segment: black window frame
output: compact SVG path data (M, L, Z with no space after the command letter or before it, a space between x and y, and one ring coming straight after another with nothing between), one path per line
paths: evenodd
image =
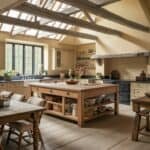
M22 70L23 75L25 75L25 66L26 68L25 63L25 54L26 52L25 47L27 46L31 46L32 48L32 74L36 75L34 74L35 70L35 49L36 47L41 48L41 64L45 65L44 64L44 46L39 45L27 44L26 43L24 44L11 42L7 42L6 45L9 44L13 45L12 46L12 70L15 70L15 56L14 58L15 54L15 45L19 45L23 46L23 54L22 61L23 61L22 65L23 63Z

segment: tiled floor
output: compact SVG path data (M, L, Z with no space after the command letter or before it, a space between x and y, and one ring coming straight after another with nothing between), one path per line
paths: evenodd
M46 150L150 150L150 137L140 137L140 141L139 142L135 142L131 141L131 135L133 120L134 113L132 113L131 109L129 106L125 105L120 105L120 115L118 116L104 116L98 119L91 122L88 122L84 128L79 128L76 124L66 121L61 120L53 117L48 116L44 116L42 120L40 128L44 139ZM8 150L15 150L16 148L15 144L10 143L5 149ZM32 148L33 147L29 147L24 150L31 150ZM4 142L5 144L5 140L4 138Z

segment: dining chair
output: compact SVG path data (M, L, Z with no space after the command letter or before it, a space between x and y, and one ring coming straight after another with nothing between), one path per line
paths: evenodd
M18 150L20 150L23 145L22 144L21 146L22 142L23 139L25 143L27 143L26 147L27 146L33 144L33 125L32 120L19 120L21 121L13 122L9 123L10 128L9 131L6 144L9 144L9 141L15 142L18 146ZM27 103L38 106L44 107L45 105L45 100L43 98L37 97L30 97L27 101ZM45 149L43 140L39 129L38 133L39 131L39 137L41 144L42 148ZM40 113L39 116L40 119L38 121L40 125L41 116L42 118L42 113ZM17 138L11 138L12 133L13 134L17 136Z
M15 101L24 101L25 96L21 94L13 93L15 94L11 95L10 100L12 103L15 99ZM1 129L3 132L3 130L7 132L9 129L6 129L9 128L9 124L6 124L5 127L8 127L6 128L4 129L4 125L2 125Z
M1 91L0 93L0 97L4 97L9 98L12 96L13 92L11 91Z
M13 93L12 91L6 91L5 90L0 92L0 98L4 98L5 97L5 98L10 98ZM5 125L3 124L0 125L0 132L1 132L1 136L2 136L2 134L4 130L4 127ZM1 138L1 137L0 138Z
M24 101L25 96L21 94L14 93L10 98L10 101L15 101L13 100L18 101Z

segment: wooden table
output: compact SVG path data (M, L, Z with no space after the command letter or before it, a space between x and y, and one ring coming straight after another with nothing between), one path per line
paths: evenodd
M140 97L142 98L134 99L132 100L133 108L133 110L136 114L134 121L134 124L132 134L132 139L133 141L137 141L138 139L138 134L139 130L138 132L139 128L140 117L139 113L140 113L142 108L144 108L150 110L150 97ZM149 126L149 119L147 125L146 129L147 128L148 130Z
M39 112L45 111L43 107L36 106L29 104L21 102L15 101L11 101L10 105L9 107L1 108L0 109L0 125L3 125L9 122L14 122L18 120L20 120L32 118L33 120L33 140L34 138L33 146L34 150L38 150L39 131L38 124L39 124L38 122ZM0 137L2 137L2 131L0 134ZM0 149L2 149L1 147Z
M55 112L51 110L47 110L46 112L52 115L55 115L64 118L72 120L78 122L79 127L80 126L84 126L83 125L86 120L84 116L85 108L85 102L87 99L97 97L104 94L114 94L115 96L115 98L113 102L114 104L114 114L117 115L118 113L118 102L119 104L118 92L119 90L118 85L110 84L96 84L82 85L84 84L69 85L64 82L65 83L44 83L36 82L30 84L31 95L35 92L41 95L45 94L54 96L58 96L62 97L62 102L61 104L57 104L62 106L62 112ZM65 114L65 100L68 99L68 98L76 100L77 104L77 116L75 117L68 115ZM49 101L48 103L54 103ZM56 105L56 103L53 104Z

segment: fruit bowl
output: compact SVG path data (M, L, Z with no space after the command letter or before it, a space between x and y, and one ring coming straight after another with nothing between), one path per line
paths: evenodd
M73 85L78 83L78 80L67 80L66 83L69 84L73 84Z

